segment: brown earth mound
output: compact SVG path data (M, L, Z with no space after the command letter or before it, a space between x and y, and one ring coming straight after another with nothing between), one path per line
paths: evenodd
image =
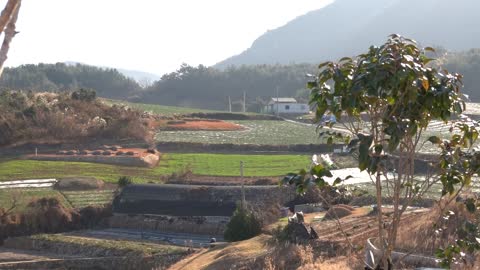
M109 147L109 149L117 149L115 150L80 150L82 151L74 150L61 150L54 154L43 154L35 155L31 154L24 157L27 159L37 160L60 161L86 162L112 164L117 165L128 166L153 167L157 165L160 159L160 155L156 150L152 149L128 148Z
M201 120L197 119L182 119L184 120L170 121L166 122L166 126L161 129L166 130L181 130L204 131L231 131L242 130L245 128L240 125L232 123L219 120L215 120L205 119Z
M354 209L353 207L347 205L343 205L341 204L339 205L335 205L330 208L325 215L325 219L329 219L342 218L350 215L353 213Z

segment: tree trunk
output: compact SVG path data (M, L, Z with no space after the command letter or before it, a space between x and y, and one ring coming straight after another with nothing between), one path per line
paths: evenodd
M376 188L377 210L377 215L379 235L379 247L381 251L382 256L381 259L381 265L386 265L387 261L385 245L385 241L383 223L382 199L382 197L381 176L379 172L377 172L376 177Z
M4 64L7 59L7 55L9 50L11 41L16 34L16 23L21 4L21 0L9 0L6 6L2 12L0 16L0 28L4 33L4 40L0 50L0 76L2 75L4 68Z

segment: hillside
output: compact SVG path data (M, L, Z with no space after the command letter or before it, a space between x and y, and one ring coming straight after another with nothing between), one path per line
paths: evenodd
M325 60L335 59L348 55L352 56L362 52L372 44L381 44L389 34L396 33L418 40L422 44L433 46L440 46L454 51L480 47L480 29L476 26L480 24L480 18L476 15L480 7L480 2L473 0L460 0L453 3L448 0L366 0L362 1L352 0L336 0L335 2L319 10L310 12L293 20L285 25L266 33L253 42L252 46L240 54L227 59L217 64L216 67L223 68L233 65L252 64L262 64L315 63Z
M0 88L12 90L25 90L37 92L50 91L61 92L75 90L81 88L85 88L94 89L100 97L123 99L135 94L142 89L135 80L128 78L117 70L110 68L103 68L81 64L64 63L48 64L41 64L31 64L10 68L6 68L0 79Z

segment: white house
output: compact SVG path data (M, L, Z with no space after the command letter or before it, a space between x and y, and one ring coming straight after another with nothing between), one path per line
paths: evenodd
M264 109L264 113L281 114L308 114L310 109L308 105L309 104L299 103L293 98L288 98L282 97L284 98L271 98L271 101L266 105Z

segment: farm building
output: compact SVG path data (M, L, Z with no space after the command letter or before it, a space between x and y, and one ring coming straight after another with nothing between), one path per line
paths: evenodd
M288 98L282 97L284 98L271 98L271 99L267 106L264 107L264 113L279 114L305 114L309 113L310 108L309 108L308 104L300 103L298 103L296 99L292 98Z
M110 225L114 227L140 229L207 234L222 234L225 227L236 208L237 203L242 199L241 186L211 186L189 185L178 185L166 184L162 185L148 184L127 185L113 202L113 209L114 215L110 220ZM293 199L294 193L291 189L274 186L245 186L245 198L247 202L262 209L268 205L282 204Z

